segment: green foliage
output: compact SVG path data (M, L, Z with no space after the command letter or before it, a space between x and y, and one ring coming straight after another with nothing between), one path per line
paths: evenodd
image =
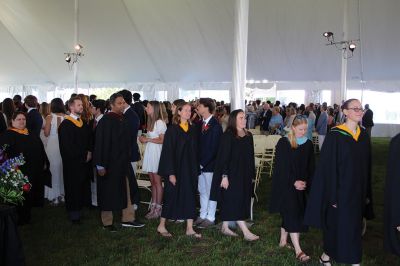
M49 207L33 209L33 224L21 228L24 249L28 265L97 265L227 265L269 265L273 266L288 265L299 265L292 250L278 248L281 221L279 215L272 215L267 212L267 202L271 184L271 178L263 176L258 193L260 201L255 204L254 216L255 224L251 229L254 233L260 235L261 239L254 243L245 242L242 238L231 238L223 236L217 229L202 230L203 240L190 239L184 236L185 230L184 224L168 224L167 227L174 236L172 239L164 239L157 235L156 230L158 221L149 221L143 229L121 229L116 233L110 233L102 229L99 212L95 210L86 210L81 225L71 225L68 221L64 207ZM377 218L368 222L368 229L363 241L363 260L362 265L368 266L383 265L399 265L399 259L384 252L383 247L383 191L389 139L373 139L373 173L374 205ZM301 244L304 251L311 256L312 261L305 265L318 265L318 258L322 251L322 237L319 230L311 229L308 233L301 235ZM141 206L138 217L142 217L145 213L145 207ZM147 199L150 195L143 193L143 198ZM119 223L119 215L114 215Z

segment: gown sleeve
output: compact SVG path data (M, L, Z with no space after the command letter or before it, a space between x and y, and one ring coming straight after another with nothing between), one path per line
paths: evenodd
M14 146L16 140L15 139L9 131L6 131L0 134L0 149L3 149L3 146L7 145L8 147L9 148ZM7 149L8 148L4 149L7 150Z
M288 146L289 144L285 138L281 138L278 142L276 148L275 160L274 165L272 179L271 195L269 203L269 213L275 213L280 212L280 207L282 198L282 194L284 190L288 187L289 179L289 171L287 163L288 158L290 155L288 151Z
M103 167L107 170L109 167L109 157L111 149L111 143L112 125L110 125L109 120L109 119L105 117L103 118L102 118L97 126L96 131L94 155L93 159L94 163L95 166L99 166Z
M400 154L400 133L397 136L393 138L390 144L385 189L384 193L385 197L384 206L384 245L385 249L391 252L400 256L400 241L398 237L398 232L396 227L400 225L400 195L399 191L400 185L400 166L399 162Z
M175 125L168 128L165 133L162 149L159 163L158 174L165 177L169 177L171 175L176 175L175 168L175 163L176 157L175 159L176 140L176 127Z
M253 135L250 133L249 137L250 141L250 152L249 156L250 162L250 176L254 181L256 174L255 160L254 149L254 142Z
M307 181L307 187L306 192L309 193L312 186L312 181L315 170L315 160L313 144L311 140L308 140L307 142L308 148L308 152L307 156L309 157L307 163L307 177L306 175Z
M220 186L222 178L222 175L227 175L229 181L229 177L230 173L229 170L229 166L231 155L232 147L232 143L234 136L229 132L225 132L221 138L216 160L215 166L212 183L210 194L210 200L217 201L220 199Z
M373 208L373 203L372 186L371 181L372 183L372 161L371 146L371 142L369 137L367 137L368 144L367 167L368 174L367 174L366 195L366 205L365 207L363 216L368 220L372 220L375 216Z
M311 189L305 214L304 224L318 227L322 227L325 223L325 213L328 206L337 204L337 188L339 185L337 164L338 165L337 159L338 155L337 142L337 137L333 131L327 135L322 148L318 166L314 174L312 181Z

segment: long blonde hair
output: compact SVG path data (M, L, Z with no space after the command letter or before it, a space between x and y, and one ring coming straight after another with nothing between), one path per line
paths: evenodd
M151 115L147 115L147 129L148 131L152 131L154 130L154 126L157 120L162 120L164 121L163 115L162 115L160 102L156 101L149 101L148 104L150 104L153 108L153 114Z
M298 146L296 139L295 133L293 128L298 126L299 125L304 124L308 124L308 120L307 120L306 116L302 115L296 115L292 123L292 125L290 128L290 130L287 136L290 144L293 149L296 149Z

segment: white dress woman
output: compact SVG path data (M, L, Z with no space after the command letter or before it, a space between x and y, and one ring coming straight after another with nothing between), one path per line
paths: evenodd
M50 162L50 169L52 176L52 188L45 186L45 197L54 204L58 204L59 202L64 200L64 194L63 171L63 167L59 148L58 131L58 125L63 121L64 117L51 113L51 124L50 133L47 140L47 144L45 149Z
M162 148L162 144L158 144L150 142L147 142L144 154L142 169L145 172L157 173L158 171L159 162ZM165 134L165 133L167 129L166 123L162 120L160 119L155 122L154 126L153 131L148 131L147 136L147 138L154 139L152 138L157 138L161 135Z

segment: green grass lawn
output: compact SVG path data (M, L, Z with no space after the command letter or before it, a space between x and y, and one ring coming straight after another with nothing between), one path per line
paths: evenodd
M255 205L254 215L255 225L250 229L260 236L260 240L254 243L245 242L242 238L230 238L222 236L217 229L202 230L203 240L190 239L184 236L185 225L168 224L168 228L174 236L172 239L164 239L157 235L156 230L158 221L147 222L146 227L139 229L121 229L116 233L110 233L103 230L100 224L99 213L95 210L85 210L82 225L72 225L68 222L64 207L47 207L33 210L33 225L21 227L21 233L26 259L28 265L178 265L298 265L293 252L286 249L278 249L280 219L278 215L271 215L266 211L267 199L271 184L270 178L263 177L258 193L260 200ZM389 139L375 138L373 142L373 174L374 206L376 214L375 220L368 222L368 229L363 241L364 250L363 265L400 265L400 259L384 252L383 247L383 192ZM304 251L312 257L312 261L306 265L318 265L318 257L321 253L321 233L317 230L313 229L306 234L302 235L301 243ZM141 206L139 216L143 217L145 207Z

